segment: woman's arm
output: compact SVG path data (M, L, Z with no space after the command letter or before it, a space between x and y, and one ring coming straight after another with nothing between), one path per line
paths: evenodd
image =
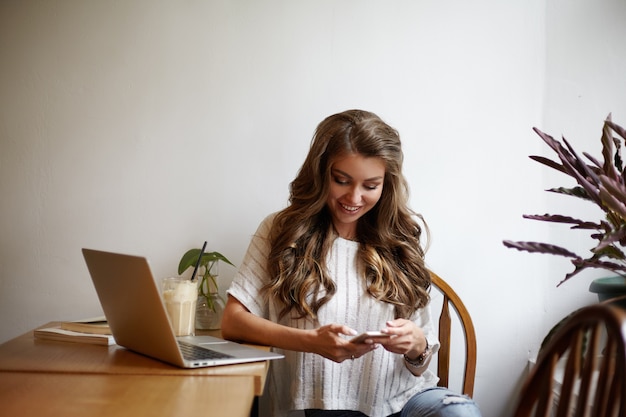
M240 302L235 298L229 295L222 320L222 336L226 339L275 347L287 350L315 353L337 362L341 362L347 359L357 358L376 348L377 344L352 343L340 335L356 335L355 331L346 326L335 324L326 325L316 329L306 330L293 328L275 323L253 314Z
M253 314L240 302L229 294L222 320L222 336L226 339L241 342L255 343L255 344L278 347L286 350L305 351L304 347L306 338L310 337L305 330L296 329L274 323L266 319L257 316Z

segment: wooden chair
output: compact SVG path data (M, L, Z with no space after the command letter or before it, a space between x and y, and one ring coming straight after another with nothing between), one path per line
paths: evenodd
M524 383L514 417L540 416L573 417L626 417L626 310L606 304L596 304L581 309L570 315L556 331L539 355L537 362Z
M441 345L437 357L437 373L440 379L438 386L448 387L450 370L451 322L450 306L456 312L463 330L465 342L465 363L462 386L462 393L471 397L473 395L476 367L476 361L477 353L475 329L470 314L458 295L443 279L436 274L430 271L433 286L443 295L442 309L439 315L439 340Z

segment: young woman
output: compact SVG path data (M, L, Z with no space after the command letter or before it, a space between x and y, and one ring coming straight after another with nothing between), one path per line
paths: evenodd
M481 416L473 400L436 387L437 377L427 369L431 356L439 347L428 307L430 276L424 264L424 252L420 239L426 227L421 218L408 208L408 186L402 172L403 153L398 133L373 113L356 109L326 117L317 127L309 153L291 187L289 207L264 219L253 237L242 264L228 292L229 296L222 323L222 335L229 339L274 346L286 359L273 362L268 386L274 405L273 415L281 415L293 410L305 410L306 416ZM365 331L379 331L359 342L351 339Z

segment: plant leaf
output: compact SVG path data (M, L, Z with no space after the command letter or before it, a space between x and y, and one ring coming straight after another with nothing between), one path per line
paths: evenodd
M626 141L626 129L610 121L605 121L606 125L608 126L624 140Z
M618 180L603 175L599 177L601 181L600 190L600 197L605 205L622 219L622 222L626 221L626 205L623 203L626 202L626 187Z
M584 188L579 186L574 186L576 187L570 188L561 187L549 189L547 191L555 193L567 195L579 198L586 200L592 200L588 193Z
M622 276L626 273L626 265L620 264L613 262L602 261L598 259L592 260L584 260L579 258L571 261L575 265L575 269L573 272L566 274L565 278L556 286L559 286L566 281L583 270L588 268L592 268L603 269L608 270Z
M592 250L594 254L594 258L598 259L598 260L602 257L606 257L617 260L624 260L625 258L624 253L620 249L615 246L610 244L606 245L602 245L602 243Z
M602 169L603 173L613 179L617 179L619 176L615 164L616 161L621 162L621 158L619 156L619 148L615 149L615 143L612 135L610 126L605 122L603 126L601 139L602 147L602 154L604 159L604 163ZM608 118L610 121L610 114Z
M604 123L608 126L623 139L626 140L626 129L618 125L611 121L611 115L609 115Z
M179 263L178 270L178 274L180 275L187 269L191 266L195 266L201 249L190 249L184 254Z
M525 251L533 253L537 253L550 254L573 258L579 258L579 256L572 252L564 248L555 245L537 242L517 241L504 240L503 243L506 247L511 248L517 249L521 251Z
M185 254L184 254L179 263L178 270L178 274L181 274L190 267L195 267L196 264L201 251L202 250L198 248L188 250ZM202 259L200 265L205 266L215 261L220 260L230 265L235 266L232 262L219 252L210 252L202 254Z
M537 162L538 162L547 166L563 173L567 174L567 173L563 166L552 160L541 156L529 156L529 157Z
M202 257L202 261L201 264L204 265L208 264L209 262L213 262L219 260L231 265L231 266L235 266L232 262L225 257L225 256L218 252L210 252L208 253L204 253Z
M544 221L558 223L573 224L572 229L586 229L599 230L601 229L601 225L592 222L588 222L573 218L568 216L558 215L545 214L543 215L523 215L523 218Z
M622 246L624 246L622 242L626 241L626 227L623 226L618 229L614 230L607 234L602 236L601 240L596 249L600 249L605 246L611 245L617 242Z

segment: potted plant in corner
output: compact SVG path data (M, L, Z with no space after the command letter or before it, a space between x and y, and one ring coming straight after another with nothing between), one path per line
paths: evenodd
M598 293L600 301L626 294L626 257L624 250L626 243L626 172L621 155L622 141L626 141L626 129L612 122L610 113L604 123L601 138L603 162L599 161L585 151L582 158L564 138L560 142L536 128L532 128L550 147L558 157L561 163L539 156L530 156L531 159L565 174L573 178L578 184L571 188L562 187L549 189L547 191L582 199L595 204L603 211L605 217L595 221L581 220L570 216L549 214L539 215L523 215L524 218L572 225L571 229L589 230L592 238L598 243L590 250L590 255L586 257L578 255L565 248L547 243L514 241L507 240L503 241L505 246L528 252L550 254L570 258L575 270L566 274L564 278L557 286L588 268L601 268L612 272L618 276L596 279L591 283L590 291ZM624 307L626 302L625 298L620 304Z
M220 329L221 319L225 303L218 290L219 260L233 266L235 265L219 252L204 252L200 249L189 249L182 257L179 263L178 270L179 276L190 267L194 268L197 263L198 267L197 275L200 280L198 287L198 297L196 307L196 328L201 329ZM198 259L201 252L202 256L198 264Z

